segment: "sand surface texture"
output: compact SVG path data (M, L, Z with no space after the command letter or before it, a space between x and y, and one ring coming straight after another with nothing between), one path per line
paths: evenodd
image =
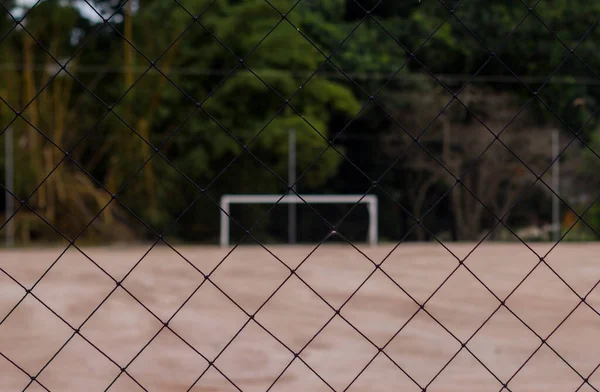
M600 308L600 244L560 244L545 258L551 268L541 263L515 291L515 287L541 260L523 244L484 244L469 254L475 244L448 244L451 253L438 244L404 244L390 254L393 246L357 246L364 254L347 245L325 245L312 252L313 246L268 246L272 254L257 246L238 247L228 256L228 248L177 246L180 255L165 246L157 247L143 257L149 246L121 247L82 247L87 256L72 248L59 258L62 248L0 251L0 391L128 391L339 391L439 391L501 391L505 382L509 391L592 391L600 386L600 317L595 310ZM536 244L533 248L540 256L549 251L551 244ZM206 281L204 276L225 259ZM40 281L39 278L58 259L53 267ZM373 265L385 259L380 270ZM457 261L468 255L463 266ZM141 259L132 273L125 275Z

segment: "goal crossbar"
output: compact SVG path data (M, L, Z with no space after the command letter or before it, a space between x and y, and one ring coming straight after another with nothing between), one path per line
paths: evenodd
M229 242L230 222L229 217L231 204L305 204L367 204L369 219L368 234L368 241L371 246L377 244L378 238L378 199L376 195L289 195L284 196L273 194L255 195L238 195L223 195L220 202L221 210L220 235L220 242L221 246L229 246Z

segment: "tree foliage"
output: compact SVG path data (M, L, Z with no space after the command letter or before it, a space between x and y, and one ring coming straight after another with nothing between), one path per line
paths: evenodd
M143 238L168 229L179 239L212 241L217 233L218 211L214 204L223 193L286 193L288 134L292 128L297 136L297 153L301 192L364 193L384 170L382 209L399 212L383 218L382 236L398 238L413 221L398 205L417 214L430 207L452 182L434 160L402 151L435 117L456 90L466 109L454 101L427 131L422 146L445 159L452 170L463 170L491 135L473 127L475 114L497 132L521 110L518 118L505 143L542 171L547 145L534 142L556 127L567 137L578 133L583 141L598 145L596 113L599 97L597 88L600 64L595 48L598 33L594 24L600 8L595 2L556 0L540 2L531 13L520 1L454 2L389 2L340 0L295 2L254 0L195 1L145 0L132 1L98 0L90 3L43 0L32 9L4 0L5 11L0 17L0 132L11 126L16 133L17 177L15 193L22 200L33 194L28 206L66 234L92 239ZM527 182L510 174L523 165L498 151L487 154L474 175L473 192L498 212L505 209ZM451 230L458 239L472 239L496 223L467 200L467 191L456 191L441 204L449 209L429 221L431 232ZM578 154L587 148L579 142L566 157L570 164L583 192L592 193L599 189L586 180L597 163L594 154ZM30 211L18 214L16 221L23 238L50 238L57 235ZM283 227L274 211L257 231L263 235L276 235ZM254 222L266 210L253 207L240 210L241 222ZM352 238L363 234L354 225L347 228ZM469 77L477 72L470 88L461 89ZM331 147L328 142L343 130L343 134ZM424 229L410 238L426 239ZM307 223L304 238L314 235ZM23 27L14 24L24 15ZM376 102L368 99L377 92Z

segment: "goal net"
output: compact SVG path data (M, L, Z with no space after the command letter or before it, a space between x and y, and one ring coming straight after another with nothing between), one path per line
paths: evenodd
M221 209L220 236L220 242L221 246L229 246L230 240L230 205L235 204L321 204L366 204L368 212L368 236L367 240L370 245L376 245L378 241L378 200L376 195L289 195L284 196L275 194L255 195L247 195L240 194L236 195L223 195L220 202Z

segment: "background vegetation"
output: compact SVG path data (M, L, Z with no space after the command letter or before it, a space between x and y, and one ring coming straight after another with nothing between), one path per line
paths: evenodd
M600 59L597 51L599 4L584 0L547 0L539 2L531 15L523 1L391 1L359 0L302 1L278 0L152 0L40 1L33 9L28 2L0 1L0 133L11 127L15 133L16 181L14 195L29 202L14 217L19 242L59 240L56 230L85 241L148 240L161 233L175 241L212 242L217 240L219 211L215 204L223 193L287 193L288 131L293 128L297 136L298 193L374 193L380 196L382 240L431 240L433 235L443 239L478 240L496 226L491 238L515 240L508 230L496 225L498 216L514 231L550 223L552 194L535 175L550 185L551 131L558 128L561 135L561 210L566 231L577 213L587 213L566 239L597 239L594 230L600 230L600 207L591 204L600 193L598 115ZM262 240L285 241L287 206L240 206L232 209L234 218L247 228L264 215L251 232ZM319 215L334 223L350 210L350 206L299 206L299 241L320 241L328 230ZM338 229L351 241L366 237L366 211L355 207ZM411 228L422 214L424 227ZM234 239L244 232L235 228Z

